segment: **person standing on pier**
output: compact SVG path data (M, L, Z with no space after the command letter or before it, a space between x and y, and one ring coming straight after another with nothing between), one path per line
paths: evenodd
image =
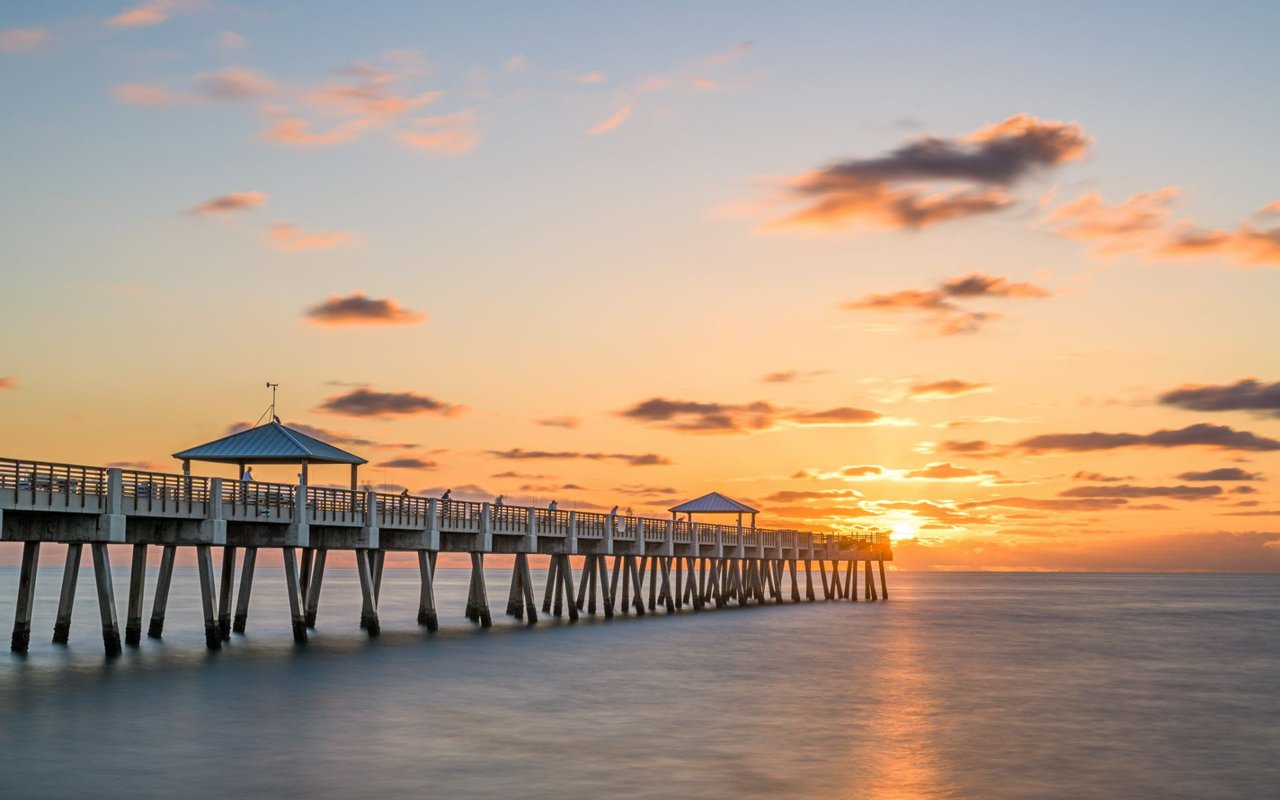
M553 499L548 506L548 510L552 511L557 510L558 506L557 502Z
M504 495L498 495L495 499L493 504L496 506L504 506Z
M241 482L251 482L255 480L252 473L252 466L246 466L242 475L241 476Z

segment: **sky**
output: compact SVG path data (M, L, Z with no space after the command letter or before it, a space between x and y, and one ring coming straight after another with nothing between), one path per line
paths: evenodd
M0 442L6 457L177 472L172 453L261 420L276 382L281 420L369 459L364 477L379 488L595 510L618 504L647 515L714 489L760 508L762 527L889 533L899 569L1280 571L1280 316L1280 110L1273 98L1280 7L1269 3L448 3L224 2L217 0L5 4L0 10L0 260ZM313 470L312 482L344 482L338 467ZM290 480L292 471L262 469L258 479Z

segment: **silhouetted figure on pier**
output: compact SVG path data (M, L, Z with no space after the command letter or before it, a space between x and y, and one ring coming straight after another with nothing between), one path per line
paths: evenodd
M548 504L548 510L553 510L551 511L557 510L558 506L557 502L553 500Z
M505 498L504 495L498 495L494 501L494 506L503 506Z

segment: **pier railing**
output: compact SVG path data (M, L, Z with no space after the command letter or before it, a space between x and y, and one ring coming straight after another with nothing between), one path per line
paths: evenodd
M610 540L637 545L669 542L681 546L741 548L743 553L789 551L793 553L887 548L887 537L879 532L802 533L794 530L759 529L682 520L429 498L316 486L300 486L259 481L222 480L199 476L0 458L0 497L16 509L103 513L196 519L211 516L211 504L221 504L217 516L228 521L294 523L298 503L305 502L307 523L320 525L385 527L390 529L446 531L456 533L575 538L599 541Z
M156 516L203 517L207 515L211 479L205 477L131 470L121 470L121 487L124 513L141 514Z
M10 490L16 504L26 499L32 507L67 508L78 507L86 510L92 505L96 507L107 494L108 470L104 468L46 462L0 459L0 490Z

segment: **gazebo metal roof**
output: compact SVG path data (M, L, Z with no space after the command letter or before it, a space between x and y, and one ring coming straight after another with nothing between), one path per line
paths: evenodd
M367 464L367 460L272 420L268 423L252 428L173 454L178 459L233 464L297 464L303 462L318 464L345 464L358 465Z
M744 513L755 514L759 512L753 508L717 492L713 492L668 509L673 513L733 513L740 514Z

